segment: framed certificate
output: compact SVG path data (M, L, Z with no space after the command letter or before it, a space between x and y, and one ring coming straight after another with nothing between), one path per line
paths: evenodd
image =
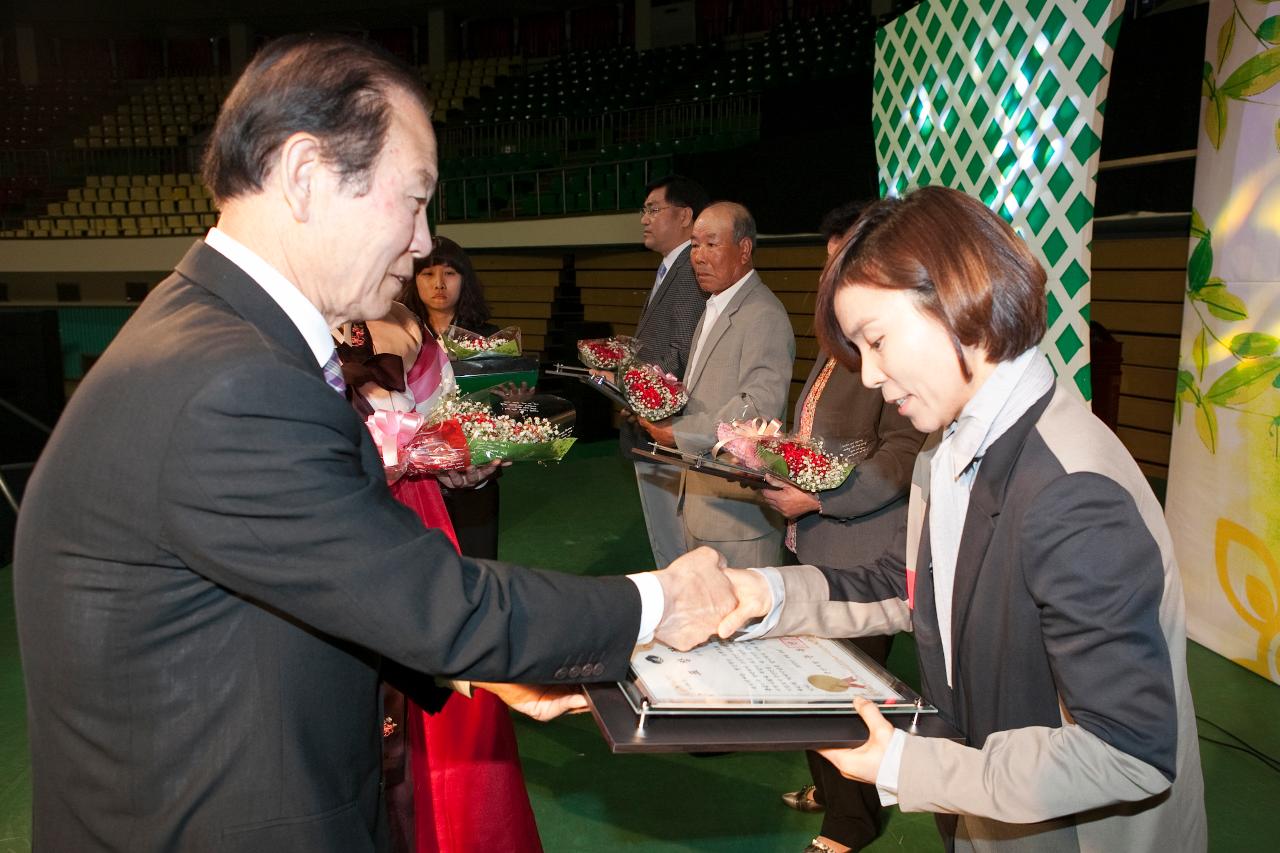
M788 751L862 745L869 735L865 725L851 707L855 694L874 700L894 727L912 734L964 742L965 737L910 688L845 641L799 637L707 645L685 654L657 644L635 651L631 677L623 682L584 685L591 711L610 751L619 754L738 751Z
M631 661L631 678L619 684L636 714L667 715L707 713L724 714L854 714L852 704L855 697L874 702L885 713L931 713L937 710L923 702L913 690L852 645L838 640L799 636L740 642L716 640L688 652L677 652L659 642L635 652Z

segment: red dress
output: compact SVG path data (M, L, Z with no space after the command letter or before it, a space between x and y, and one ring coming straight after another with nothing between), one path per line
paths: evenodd
M405 697L404 725L410 757L403 784L412 785L412 797L396 797L389 784L388 797L394 849L430 853L467 853L483 850L541 853L541 845L522 773L514 730L506 705L494 695L478 688L470 699L458 693L450 694L439 712L428 714ZM442 530L457 548L457 540L435 478L405 476L391 486L392 495L415 512L426 526ZM417 392L425 400L441 386L447 362L442 350L428 338L407 376L407 381L395 390L401 394ZM364 324L353 324L350 343L338 344L344 367L374 356L373 340ZM370 403L358 395L352 400L359 412Z

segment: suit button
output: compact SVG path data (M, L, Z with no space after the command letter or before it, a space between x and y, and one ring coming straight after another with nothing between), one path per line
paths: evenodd
M603 674L604 668L602 664L598 663L592 666L591 675L595 676L599 676Z
M569 668L569 678L579 678L582 674L582 669L578 665L574 665Z
M554 678L559 679L565 679L568 675L568 669L562 667L554 673Z

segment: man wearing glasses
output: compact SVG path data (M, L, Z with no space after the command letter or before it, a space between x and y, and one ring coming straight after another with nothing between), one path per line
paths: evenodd
M669 175L650 184L641 213L644 247L663 256L634 333L641 345L639 355L643 361L659 365L665 371L683 380L689 355L692 336L705 307L707 296L699 287L690 263L690 240L694 221L710 201L705 191L698 183L679 175ZM671 561L685 552L684 529L678 514L679 469L631 456L631 448L647 446L652 439L630 419L620 428L620 446L623 454L634 460L640 497L654 559Z

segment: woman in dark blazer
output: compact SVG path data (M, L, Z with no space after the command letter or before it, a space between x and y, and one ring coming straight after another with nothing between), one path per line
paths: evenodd
M866 446L857 466L841 486L812 495L779 480L761 496L788 521L785 544L802 565L853 566L871 562L893 546L896 533L905 521L911 472L925 435L915 430L877 391L863 386L859 377L821 349L797 402L792 422L793 431L822 439L828 448L852 442ZM845 779L836 768L814 751L805 753L814 783L783 795L784 802L802 812L824 811L820 832L804 853L843 853L867 846L880 834L880 805L874 786ZM832 210L823 220L820 231L827 239L828 258L838 251L862 206L856 202ZM887 659L893 635L859 637L853 642L882 665Z
M850 636L914 630L924 695L965 738L963 743L905 734L885 721L873 704L856 703L871 735L863 747L821 751L845 776L877 784L882 802L936 814L945 839L958 850L1201 851L1207 842L1196 724L1186 673L1183 599L1172 541L1157 500L1124 446L1090 411L1070 384L1059 386L1038 345L1046 330L1045 272L1010 226L978 202L951 189L928 187L869 206L822 277L817 322L822 341L920 430L933 433L915 462L907 525L895 551L855 571L812 566L734 572L741 617L768 616L754 633Z

